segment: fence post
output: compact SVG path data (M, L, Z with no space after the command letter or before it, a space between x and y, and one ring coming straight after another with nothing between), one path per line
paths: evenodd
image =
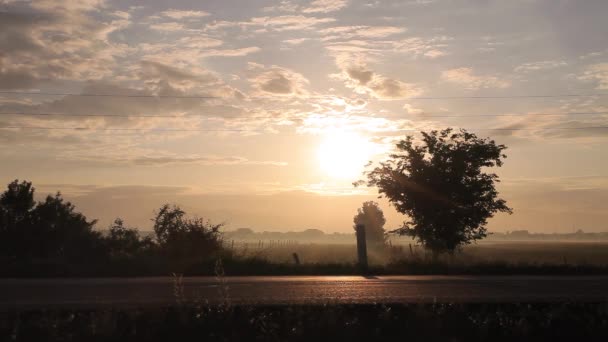
M363 272L367 272L368 268L367 251L366 242L365 225L361 224L356 224L356 230L357 246L358 262L359 266Z

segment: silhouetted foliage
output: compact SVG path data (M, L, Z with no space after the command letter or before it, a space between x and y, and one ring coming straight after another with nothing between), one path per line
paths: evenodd
M131 228L125 227L122 219L117 218L109 228L108 234L105 238L107 249L108 247L108 252L111 257L133 257L142 252L151 250L154 246L154 243L150 237L142 238L136 228Z
M34 189L31 182L22 181L20 184L18 180L15 180L7 185L7 189L0 197L0 210L9 217L9 221L14 222L23 219L27 214L35 205L34 196Z
M502 166L506 146L497 144L492 140L479 138L475 135L464 130L456 132L449 128L441 131L422 132L422 142L417 144L413 137L409 136L397 143L397 152L391 155L389 160L384 162L367 173L367 182L361 181L355 185L365 184L378 187L379 193L385 196L399 212L408 216L410 221L395 232L404 235L410 235L416 238L426 247L435 252L452 252L460 246L485 237L487 220L497 212L512 212L503 199L499 199L494 183L499 181L497 174L483 172L484 168Z
M369 248L378 248L384 246L386 240L384 226L386 222L383 211L379 207L378 203L373 201L367 201L363 203L362 207L358 209L356 214L353 219L355 226L358 224L363 224L365 228L367 244Z
M210 265L217 253L222 251L220 225L215 225L198 218L187 218L185 212L178 207L166 205L160 208L154 220L154 228L156 235L156 241L151 237L142 237L137 229L127 227L121 219L116 219L107 232L103 233L94 229L97 220L89 220L82 214L76 211L73 204L64 200L60 193L53 196L47 196L44 201L36 203L34 199L34 189L31 183L15 181L9 184L7 190L0 195L0 257L3 261L0 271L4 274L32 274L33 270L40 270L46 274L95 274L99 271L112 273L111 267L118 273L129 273L148 272L156 268L160 272L169 272L193 269L199 266Z
M75 206L69 202L65 202L58 192L55 196L47 196L44 202L39 202L31 212L29 236L35 243L31 244L33 248L32 253L35 257L48 258L64 258L68 260L78 260L84 257L98 257L103 255L101 237L99 232L93 230L96 220L88 221L86 217L80 213L75 211Z
M35 205L34 196L34 189L31 183L24 181L20 184L18 180L15 180L7 185L7 189L0 197L0 253L5 256L14 256L22 248L14 241L23 241L23 233L24 226L27 222L29 213Z
M185 212L178 206L171 206L165 203L158 211L154 220L154 231L156 235L156 239L160 247L168 257L179 260L190 259L204 259L209 257L221 250L221 236L220 229L224 224L213 224L200 218L187 218Z
M84 256L102 255L100 235L92 229L96 221L89 222L82 214L75 212L74 207L70 202L65 202L59 193L54 196L49 196L42 202L34 203L34 189L29 181L20 183L16 180L8 185L7 189L0 198L0 212L2 212L2 221L0 229L2 244L2 254L7 257L21 259L41 258L48 259L78 259Z

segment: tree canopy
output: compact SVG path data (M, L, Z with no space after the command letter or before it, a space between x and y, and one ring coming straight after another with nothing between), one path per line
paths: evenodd
M173 205L165 204L157 211L156 216L153 220L154 224L154 230L159 247L163 250L166 255L172 259L202 259L207 258L218 252L222 249L221 238L222 238L220 230L223 224L213 224L200 218L190 218L186 217L186 213L180 207Z
M479 138L474 134L463 130L457 131L450 128L440 131L422 132L422 140L418 141L412 136L408 136L396 144L396 151L388 159L366 173L367 181L357 181L356 185L376 186L381 196L385 196L400 213L407 215L409 219L396 233L412 236L429 249L435 252L452 252L460 246L487 236L487 220L498 212L512 213L505 200L499 199L495 184L500 180L496 174L485 172L487 168L503 166L505 145L500 145L487 138Z
M384 226L386 222L383 211L379 207L378 203L373 201L367 201L363 203L362 208L358 208L357 213L353 219L354 225L361 224L365 225L366 238L368 246L375 248L384 246L385 242L385 233Z

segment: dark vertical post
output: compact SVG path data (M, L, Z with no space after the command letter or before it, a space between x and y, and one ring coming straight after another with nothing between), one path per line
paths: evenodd
M357 224L356 227L357 246L358 260L359 267L365 272L368 268L367 252L366 241L365 226L362 224Z

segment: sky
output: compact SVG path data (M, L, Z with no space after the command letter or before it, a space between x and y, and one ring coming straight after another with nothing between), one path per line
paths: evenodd
M30 180L40 196L59 191L88 217L100 219L101 228L119 215L129 225L149 229L154 210L166 202L179 204L190 213L226 224L226 228L250 227L256 230L297 230L316 228L331 232L352 232L352 219L363 200L378 200L387 215L387 228L397 228L405 219L371 188L354 188L351 183L361 178L364 163L385 159L398 140L423 130L463 128L508 146L506 164L496 171L502 180L497 189L514 211L513 215L501 214L490 220L490 231L525 229L537 232L608 231L608 46L607 0L402 0L398 1L348 0L295 0L115 1L93 0L38 1L0 0L0 11L0 181Z

